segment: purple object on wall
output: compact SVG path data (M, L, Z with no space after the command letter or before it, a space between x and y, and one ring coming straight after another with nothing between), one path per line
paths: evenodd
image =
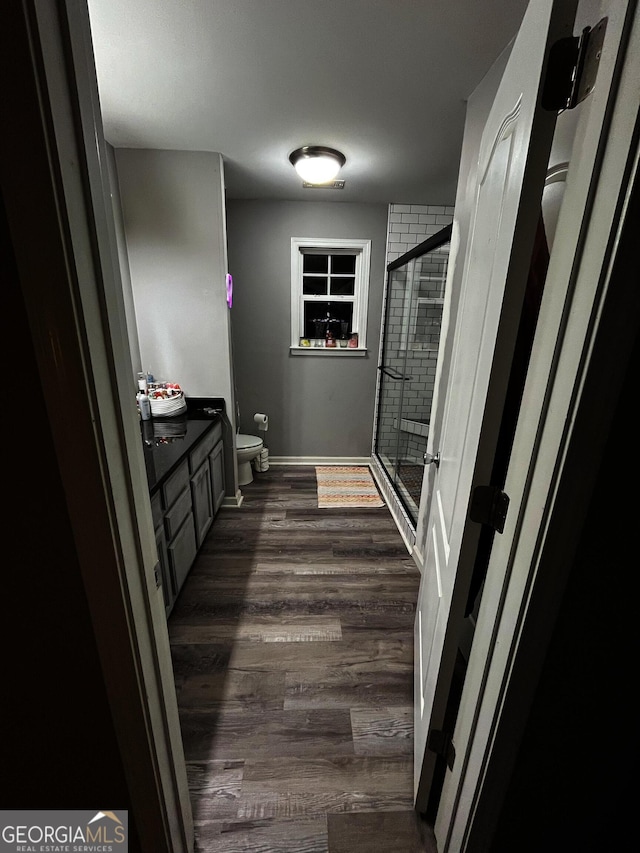
M231 308L233 299L233 282L231 274L226 274L226 296L228 307Z

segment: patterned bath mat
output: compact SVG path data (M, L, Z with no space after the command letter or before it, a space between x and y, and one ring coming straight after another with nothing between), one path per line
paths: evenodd
M318 502L318 508L369 507L380 507L384 505L369 469L363 466L316 466Z

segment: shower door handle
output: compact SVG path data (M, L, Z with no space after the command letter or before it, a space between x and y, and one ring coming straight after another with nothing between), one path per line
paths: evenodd
M409 376L404 376L396 371L381 364L377 369L392 379L396 381L408 381L413 377Z
M433 463L438 469L440 462L440 453L438 452L434 455L425 452L423 458L425 466Z

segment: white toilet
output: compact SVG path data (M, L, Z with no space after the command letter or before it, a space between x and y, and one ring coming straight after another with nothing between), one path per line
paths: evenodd
M253 481L253 476L251 463L263 449L264 443L262 439L256 436L243 434L236 434L236 452L238 467L238 484L241 486L249 484Z

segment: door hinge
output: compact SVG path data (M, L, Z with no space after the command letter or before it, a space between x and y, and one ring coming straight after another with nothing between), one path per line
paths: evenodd
M470 505L469 516L472 521L490 526L499 533L503 533L509 502L509 496L496 486L477 486L473 491Z
M445 758L448 768L452 770L455 762L456 752L450 734L443 731L432 729L429 733L427 741L427 748L431 751Z
M160 563L158 561L154 567L154 579L156 588L160 588L162 584Z
M561 111L573 108L583 101L594 89L607 25L607 18L603 17L593 28L589 27L584 28L580 36L573 36L561 39L554 43L550 50L547 70L543 87L541 103L544 109L552 111Z

